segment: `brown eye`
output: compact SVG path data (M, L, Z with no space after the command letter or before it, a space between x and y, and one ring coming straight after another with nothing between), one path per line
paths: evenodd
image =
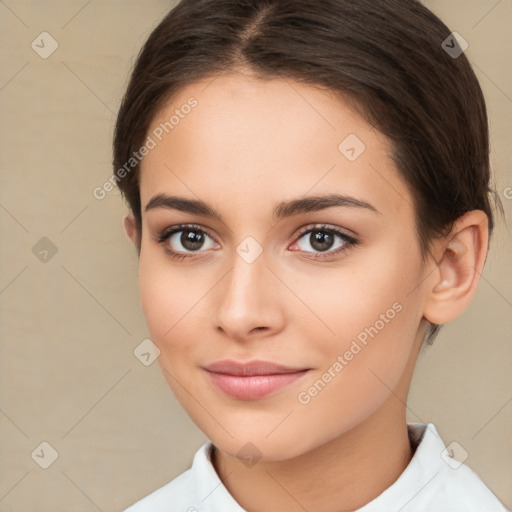
M324 226L312 227L308 228L302 231L294 245L297 246L300 251L312 254L314 258L334 256L357 244L357 241L353 238L335 228Z
M321 252L331 249L335 241L335 236L331 233L324 232L318 231L314 231L310 233L309 242L314 249Z
M185 258L196 253L206 252L206 249L210 249L216 246L215 242L204 230L197 226L191 225L180 226L176 226L163 232L158 239L158 243L162 244L167 252L174 257Z
M187 250L191 251L195 251L201 248L204 243L205 238L205 234L197 232L190 230L185 230L181 232L182 234L179 240L182 246Z

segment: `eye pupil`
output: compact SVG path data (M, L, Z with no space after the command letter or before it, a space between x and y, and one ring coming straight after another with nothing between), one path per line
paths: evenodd
M324 251L329 250L332 246L334 242L334 237L332 234L320 231L316 231L311 233L310 239L311 245L316 250L320 251Z
M188 250L192 251L200 248L204 242L204 238L203 234L189 230L187 231L183 231L183 233L180 240L183 246Z

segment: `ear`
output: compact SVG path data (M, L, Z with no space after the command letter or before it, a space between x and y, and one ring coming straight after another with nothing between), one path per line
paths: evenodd
M132 214L128 213L123 218L123 227L126 235L132 242L139 251L140 249L140 245L139 234L137 229L136 222Z
M488 229L488 217L483 211L473 210L465 214L457 220L448 236L435 242L434 254L437 260L434 271L430 273L427 283L427 296L424 309L424 317L429 321L435 324L445 324L460 315L469 305L475 294L487 255L489 234Z

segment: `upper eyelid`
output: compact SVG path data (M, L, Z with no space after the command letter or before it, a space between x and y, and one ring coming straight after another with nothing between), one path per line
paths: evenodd
M356 241L356 237L354 235L344 232L347 231L343 228L332 226L325 223L318 223L314 224L307 224L297 229L294 238L294 242L301 238L308 233L317 230L333 231L338 236L344 236L351 240ZM195 230L204 233L217 243L216 237L212 236L209 230L197 224L180 224L161 231L161 237L169 238L173 235L182 231L191 230L191 231Z
M343 235L349 238L353 239L357 238L354 235L347 233L345 228L330 226L327 224L318 224L314 225L307 225L299 229L296 236L300 237L309 232L314 231L322 231L322 230L334 232L339 235Z

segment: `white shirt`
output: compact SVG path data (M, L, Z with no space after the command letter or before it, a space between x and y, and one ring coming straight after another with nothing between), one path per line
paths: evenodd
M447 450L433 424L416 423L408 425L409 438L415 452L409 464L397 480L381 494L355 512L503 512L507 510L476 474L467 466L449 456L454 454L451 449ZM207 441L195 454L192 467L167 484L128 508L123 512L246 512L232 497L217 475L210 458L212 443Z

